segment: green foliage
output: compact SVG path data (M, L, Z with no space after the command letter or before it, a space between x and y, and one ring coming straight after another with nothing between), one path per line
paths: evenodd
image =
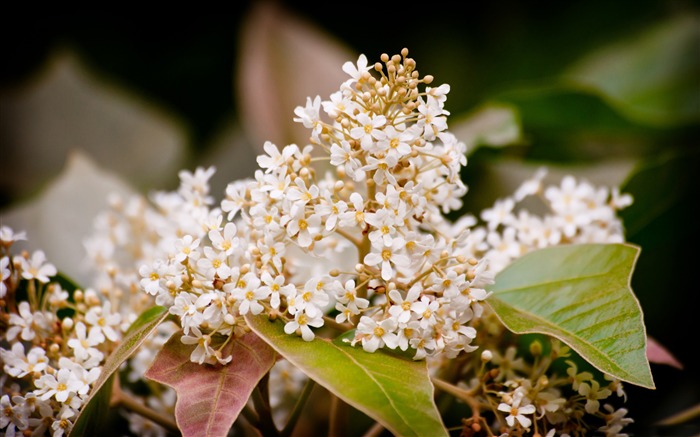
M505 325L515 333L542 333L558 338L569 346L598 369L621 380L648 388L655 388L646 356L646 338L641 309L630 287L630 278L640 249L626 244L582 244L548 248L529 253L518 259L497 275L495 283L490 289L493 293L488 302Z
M318 338L310 342L284 333L284 324L280 321L270 322L266 316L255 316L248 315L246 319L251 329L255 332L285 358L300 369L308 376L347 403L368 415L396 435L407 436L446 436L447 434L433 400L433 387L429 380L428 370L424 361L414 361L383 352L367 353L360 347L351 346L341 339L334 341Z

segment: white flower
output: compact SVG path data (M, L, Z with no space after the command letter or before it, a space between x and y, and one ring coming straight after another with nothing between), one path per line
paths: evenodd
M143 289L150 295L156 295L165 290L164 283L164 278L167 274L167 264L158 259L154 264L143 264L139 269L139 273L141 277L140 284Z
M362 112L357 115L356 119L358 126L351 129L350 132L350 136L354 139L359 141L362 148L367 151L373 151L375 141L383 139L385 135L381 129L385 125L387 120L385 116L381 115L370 115Z
M4 369L7 374L16 378L22 378L27 375L36 372L42 372L47 368L48 362L45 350L40 347L35 347L31 348L25 357L24 345L20 342L16 342L12 346L11 350L7 350L0 348L0 357L5 364Z
M52 264L47 262L45 254L42 250L38 250L32 253L32 257L28 260L20 256L16 256L15 259L19 261L21 265L22 277L27 280L36 279L43 283L47 283L51 280L48 278L57 274L56 267Z
M203 322L204 318L201 312L199 312L196 304L195 303L198 297L197 295L187 292L181 292L175 297L173 305L169 309L169 313L180 317L180 319L184 334L188 334L191 326L198 326Z
M515 427L515 420L524 428L528 429L532 423L531 419L525 416L535 413L536 407L532 404L520 406L520 404L525 398L522 396L512 395L512 404L504 403L500 403L498 407L499 411L507 412L506 421L510 427Z
M100 352L94 348L104 342L105 338L99 330L90 330L89 335L87 333L87 328L83 322L78 322L75 326L75 332L76 337L68 340L67 345L73 349L74 356L80 361L84 361Z
M364 228L366 224L365 219L365 205L362 197L358 192L354 192L348 197L352 206L349 210L343 213L339 214L340 224L341 227L359 226L360 228Z
M72 395L85 391L86 384L79 380L73 372L67 368L62 368L58 370L55 377L53 374L45 374L35 381L35 384L39 390L35 394L40 395L42 400L46 400L53 397L59 402L64 403Z
M511 198L498 199L491 208L484 209L479 216L485 221L486 221L489 229L492 230L496 229L500 224L507 224L513 219L512 212L516 202Z
M111 309L111 302L106 300L101 307L93 307L85 314L85 321L91 325L90 332L90 337L92 337L94 331L101 342L103 342L105 337L114 343L116 341L121 337L115 329L116 327L117 330L121 322L121 315L118 313L113 313Z
M192 237L191 235L185 235L184 237L175 241L175 248L177 252L174 258L176 262L182 263L186 260L190 260L195 261L200 257L200 253L197 249L200 243L200 239Z
M21 301L18 306L19 314L11 313L9 317L10 328L6 331L6 338L11 341L15 339L18 333L23 340L30 341L36 337L37 333L41 334L50 331L50 322L52 318L52 313L44 313L40 311L32 313L29 303L26 301Z
M4 435L8 437L12 435L23 435L15 429L22 430L27 429L29 412L27 406L23 403L19 403L12 404L8 395L6 394L0 398L0 430L4 429L5 431Z
M189 333L181 337L181 343L188 345L196 345L195 349L191 352L190 360L199 364L206 362L210 362L212 357L215 355L215 351L211 346L211 336L207 334L203 334L198 327L192 327Z
M383 240L378 240L380 244L373 244L371 252L365 256L364 263L369 266L380 266L382 280L388 281L394 276L396 267L406 267L410 265L410 259L402 252L405 247L405 243L404 239L400 237L395 237L390 245L382 244Z
M542 182L547 173L547 167L540 167L531 178L523 182L516 190L513 196L515 201L520 202L526 197L542 192Z
M226 253L221 251L215 250L209 246L205 246L203 249L204 256L197 261L197 268L203 270L203 274L208 280L212 280L217 276L222 279L228 279L231 275L231 268L226 261L228 257Z
M398 337L395 332L397 328L397 322L392 318L388 318L378 322L372 318L367 316L362 316L358 324L356 336L361 339L363 349L368 352L374 352L385 345L394 350L398 345Z
M260 279L250 271L238 280L235 288L229 289L225 288L225 291L230 292L230 294L239 304L238 310L241 315L246 315L249 311L255 315L260 314L264 308L259 302L265 299L269 296L270 292L269 288L260 287Z
M267 155L259 155L256 159L260 167L264 169L266 173L272 172L286 164L287 159L293 155L293 148L284 148L281 154L276 145L269 141L265 141L263 148Z
M305 312L300 311L295 314L294 319L286 323L284 327L285 333L290 334L300 330L302 338L306 341L312 341L315 337L315 335L309 326L316 327L323 326L324 322L320 313L316 313L313 317Z
M318 214L314 214L307 216L303 205L294 205L289 215L285 217L287 236L296 238L299 245L304 248L308 248L313 241L314 236L320 232L322 221L322 217Z
M285 284L286 280L283 275L276 275L274 278L266 269L261 276L261 281L263 284L260 288L263 294L270 296L270 306L275 309L279 308L280 302L280 296L289 294L294 288L294 284Z
M592 379L589 384L583 381L578 387L578 393L586 398L585 410L590 414L594 414L598 412L600 408L600 399L605 399L613 393L606 388L601 388L598 382L594 379Z
M0 258L0 299L5 297L7 290L7 286L5 281L10 278L11 274L11 270L9 269L10 259L8 255L4 257Z
M11 246L13 243L22 240L26 240L26 232L23 231L15 233L12 228L7 226L3 225L0 228L0 243L7 247Z
M371 69L373 65L368 65L368 60L364 54L360 54L356 64L349 61L344 63L341 69L351 77L351 79L345 83L350 86L353 82L361 80L363 74Z
M343 140L339 143L332 143L330 151L330 163L335 166L339 167L342 166L347 174L351 176L357 182L361 181L364 176L364 172L358 171L361 166L361 162L356 157L348 141Z
M58 415L58 418L52 423L52 427L53 431L52 437L61 437L69 432L74 424L69 420L76 415L76 411L68 406L64 405Z
M316 136L320 133L323 126L320 120L319 113L321 104L321 100L320 96L316 96L313 100L309 97L307 97L307 102L305 107L297 106L293 112L298 116L293 119L293 121L301 123L307 128L312 129L312 135Z
M239 242L237 235L237 226L233 223L229 222L224 227L223 233L218 230L213 230L209 231L208 235L211 242L214 247L229 256L238 246Z
M398 290L394 289L389 292L389 297L393 304L389 309L389 314L400 323L408 323L412 316L411 308L414 303L420 296L421 288L417 282L407 293L406 298L403 298Z

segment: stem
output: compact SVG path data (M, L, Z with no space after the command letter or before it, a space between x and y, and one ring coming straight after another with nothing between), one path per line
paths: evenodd
M306 383L296 403L287 420L287 422L280 434L280 437L290 437L301 415L301 413L315 385L315 381L309 378Z
M342 230L343 229L336 228L335 231L338 234L342 236L349 241L355 245L359 249L361 249L362 243L363 242L359 240L354 237L348 233Z
M115 378L110 404L111 408L123 407L146 418L168 430L175 433L181 433L176 423L171 416L160 413L148 407L138 400L127 393L121 390L118 380L118 378Z
M279 436L279 431L276 427L273 420L269 403L267 396L263 396L260 385L265 381L261 381L261 383L253 390L252 397L255 409L259 417L259 429L264 436Z
M35 280L32 279L27 281L27 288L28 298L32 311L37 311L40 309L38 305L37 296L36 285Z
M346 429L348 413L348 405L346 404L335 395L331 395L330 419L329 428L329 437L341 437L345 434L342 432Z
M335 319L329 316L324 315L323 318L324 321L324 325L328 325L327 326L336 330L342 333L343 333L349 330L353 327L351 324L347 323L339 323L335 321Z
M688 422L700 416L700 404L696 405L667 418L657 423L657 425L663 426L667 426L678 425Z
M458 387L440 379L431 376L431 380L435 387L436 387L467 403L472 411L472 416L476 418L480 417L481 405L477 399L475 399L471 392Z
M371 428L365 433L363 437L379 437L384 430L385 428L380 423L376 422Z

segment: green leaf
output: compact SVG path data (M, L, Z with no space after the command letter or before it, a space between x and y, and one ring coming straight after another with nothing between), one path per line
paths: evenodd
M189 360L195 345L186 345L181 342L182 330L172 336L159 352L145 375L148 378L169 386L177 391L177 399L175 413L178 427L184 436L227 436L234 422L246 404L250 395L260 380L275 365L276 353L263 341L252 332L238 339L229 341L221 352L223 356L232 355L232 361L226 365L200 365Z
M624 223L628 240L647 248L687 240L689 230L696 229L697 218L687 211L688 205L696 203L700 195L700 186L697 182L697 171L700 167L700 149L680 153L664 154L645 161L629 177L622 188L623 192L631 194L634 199L633 204L621 211L620 215Z
M488 289L494 293L486 300L507 328L516 333L540 333L556 337L568 345L596 368L621 380L647 388L655 388L646 354L646 334L640 305L630 286L630 280L640 249L630 244L578 244L552 247L531 252L518 259L497 275L494 284Z
M661 125L674 125L700 121L700 82L697 78L700 73L700 57L698 51L700 40L700 18L698 14L690 13L674 17L644 32L595 51L570 68L565 75L569 81L583 85L599 91L608 98L610 102L630 117L646 123Z
M93 386L90 395L84 404L74 423L70 436L94 435L93 432L99 430L99 417L108 406L112 385L112 379L119 368L136 350L168 315L167 307L159 306L154 306L141 314L132 324L119 345L107 358L102 368L100 376Z
M253 316L249 314L246 319L250 328L278 352L312 379L346 402L374 419L395 435L406 436L448 436L433 399L434 391L425 361L415 361L382 352L368 353L361 348L355 348L344 342L318 338L308 343L298 336L284 334L284 324L280 321L271 322L266 316Z
M517 110L511 105L486 103L472 111L452 120L450 124L450 130L458 139L466 144L468 156L481 146L501 147L519 143L522 139L522 128Z

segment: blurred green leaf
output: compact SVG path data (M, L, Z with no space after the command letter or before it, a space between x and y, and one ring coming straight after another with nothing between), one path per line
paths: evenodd
M638 123L627 118L608 103L601 95L581 87L558 84L541 86L535 85L514 89L500 93L493 97L493 101L511 104L518 112L518 116L523 127L524 142L528 148L521 153L528 159L566 162L581 161L594 161L619 156L639 155L648 152L655 138L665 133L659 129Z
M406 359L379 351L374 353L365 352L361 347L353 347L343 342L318 338L308 342L297 336L284 333L284 324L280 321L270 322L266 316L247 315L246 319L251 329L267 342L278 352L312 379L346 402L374 419L395 435L406 436L448 436L433 400L433 389L425 362Z
M111 394L113 377L120 367L138 348L168 315L167 308L160 306L154 306L141 314L130 326L120 344L107 358L103 366L99 377L93 386L89 395L75 421L70 436L95 435L101 425L99 421L108 405Z
M581 244L552 247L531 252L516 260L496 276L495 283L488 289L493 292L487 301L507 328L516 333L542 333L560 339L598 369L619 379L646 388L655 388L646 354L646 334L640 305L630 287L630 280L639 252L637 247L626 244Z
M522 128L517 110L511 106L502 104L493 104L487 103L472 111L453 118L450 122L450 132L466 144L468 155L473 153L479 146L501 147L519 143L522 139Z
M603 48L596 50L573 65L563 74L567 81L595 89L616 107L632 119L656 125L674 125L700 121L700 32L700 16L694 13L674 17L632 36Z
M634 199L633 204L621 211L620 215L626 228L627 240L648 248L680 241L685 238L697 228L697 216L688 213L688 209L696 204L700 198L700 185L697 179L700 168L700 149L667 153L646 160L640 164L627 180L622 188L624 192L630 193Z

